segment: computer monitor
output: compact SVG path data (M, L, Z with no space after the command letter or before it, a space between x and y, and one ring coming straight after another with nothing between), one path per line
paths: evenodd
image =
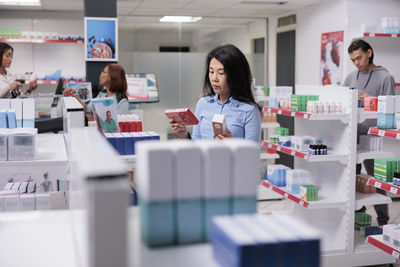
M56 95L60 95L63 94L64 88L64 79L62 78L61 77L58 81L57 87L55 93Z
M135 73L133 74L128 74L126 75L128 87L127 93L128 99L130 103L152 103L159 102L159 97L156 79L156 75L153 73Z

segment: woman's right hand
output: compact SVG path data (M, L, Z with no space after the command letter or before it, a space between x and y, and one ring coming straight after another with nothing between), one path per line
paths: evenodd
M186 127L174 122L173 119L170 119L169 122L174 133L181 138L185 139L186 138L188 137L188 132L186 128Z
M22 84L20 82L16 81L15 81L9 84L9 90L13 90L18 89L20 88Z
M72 88L66 88L63 93L64 96L73 96L71 95L75 94L76 91Z

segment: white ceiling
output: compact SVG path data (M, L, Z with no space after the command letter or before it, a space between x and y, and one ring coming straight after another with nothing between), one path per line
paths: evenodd
M284 14L309 5L323 1L321 0L282 0L282 4L278 4L280 0L175 0L117 0L117 12L119 20L119 27L123 29L136 30L176 30L177 25L173 23L160 23L159 18L166 15L202 16L203 19L195 23L185 24L183 31L190 31L197 28L208 29L230 27L234 27L240 25L246 25L256 20L266 18L267 16ZM43 5L36 7L24 7L0 6L0 9L22 9L46 11L83 11L84 7L84 0L41 0Z

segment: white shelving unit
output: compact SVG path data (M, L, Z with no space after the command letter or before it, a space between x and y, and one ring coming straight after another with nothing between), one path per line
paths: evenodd
M361 163L365 160L367 159L371 159L383 157L392 157L393 155L393 153L392 152L376 151L369 151L358 149L357 154L357 163Z
M25 161L0 161L0 188L4 188L5 185L10 177L18 176L26 176L28 179L30 175L35 180L39 181L43 179L43 174L47 172L49 180L55 185L57 179L66 179L68 171L68 158L63 135L51 134L40 134L37 136L38 156L37 160Z
M356 193L355 210L359 210L360 209L364 206L367 206L379 204L387 204L392 203L392 199L384 195L378 193L372 194L365 194L357 192Z

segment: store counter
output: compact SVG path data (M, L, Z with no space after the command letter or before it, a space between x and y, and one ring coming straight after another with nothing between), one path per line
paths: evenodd
M1 252L0 266L8 266L21 267L30 266L51 267L55 266L62 267L75 267L88 266L87 251L87 233L85 229L85 210L63 210L57 211L13 212L0 213L0 248ZM130 207L128 213L129 219L128 228L129 235L128 254L130 267L168 267L172 266L209 267L217 267L218 265L213 258L211 245L207 243L191 245L167 247L150 249L141 242L138 217L139 211L137 207Z

